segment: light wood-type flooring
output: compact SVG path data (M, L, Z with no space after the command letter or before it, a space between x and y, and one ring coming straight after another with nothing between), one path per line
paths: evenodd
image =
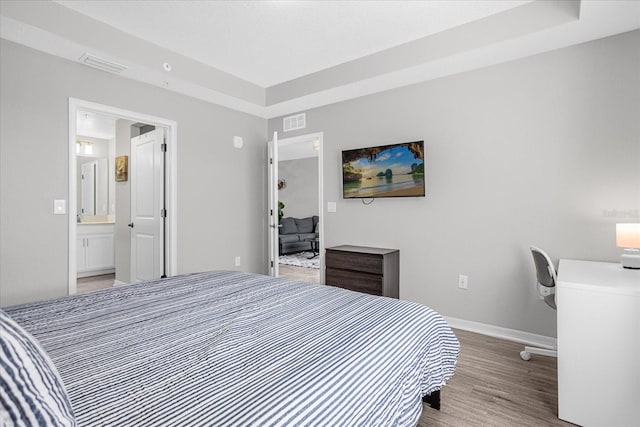
M96 276L91 276L77 279L77 293L83 293L97 290L112 287L114 283L115 278L115 274L111 273L113 274L108 274Z
M279 266L279 277L287 279L313 283L320 283L320 270L312 268L300 267L281 264Z
M557 418L557 358L533 355L530 361L523 361L518 354L524 348L520 344L475 333L456 329L454 331L461 344L461 350L455 374L448 384L442 391L441 410L437 411L423 403L423 412L418 424L422 427L511 426L525 427L556 426L575 426Z

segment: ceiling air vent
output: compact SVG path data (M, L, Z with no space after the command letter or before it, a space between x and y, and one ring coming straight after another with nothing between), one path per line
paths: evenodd
M304 129L306 126L306 114L304 113L303 113L283 118L283 130L284 132L296 130L300 129Z
M85 53L78 59L81 63L90 67L98 69L107 72L115 74L119 74L123 71L127 69L128 67L96 56Z

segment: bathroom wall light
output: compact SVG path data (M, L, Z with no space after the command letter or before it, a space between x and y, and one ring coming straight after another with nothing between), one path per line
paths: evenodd
M92 142L82 141L77 141L76 146L76 154L94 155L93 154L93 144Z

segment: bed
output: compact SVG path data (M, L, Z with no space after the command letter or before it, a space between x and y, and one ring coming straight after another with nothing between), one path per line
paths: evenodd
M7 308L7 315L37 339L59 372L78 425L158 426L173 425L243 426L248 425L415 426L422 411L422 396L436 396L454 373L460 345L444 319L430 308L411 302L363 294L328 286L311 284L234 271L219 271L186 275Z

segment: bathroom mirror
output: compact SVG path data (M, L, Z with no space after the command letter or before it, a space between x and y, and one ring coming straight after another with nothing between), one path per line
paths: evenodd
M77 115L76 140L76 153L77 223L110 223L115 221L115 191L116 187L114 161L115 155L116 122L114 117L79 110Z
M109 203L108 196L108 162L106 158L100 158L82 157L78 156L80 183L78 196L80 203L80 207L78 212L81 216L102 215L107 215Z
M93 137L91 141L79 140L77 144L77 210L79 222L97 222L108 221L107 216L113 213L112 206L115 201L112 189L114 185L109 178L110 165L114 162L110 160L109 141L101 141Z

